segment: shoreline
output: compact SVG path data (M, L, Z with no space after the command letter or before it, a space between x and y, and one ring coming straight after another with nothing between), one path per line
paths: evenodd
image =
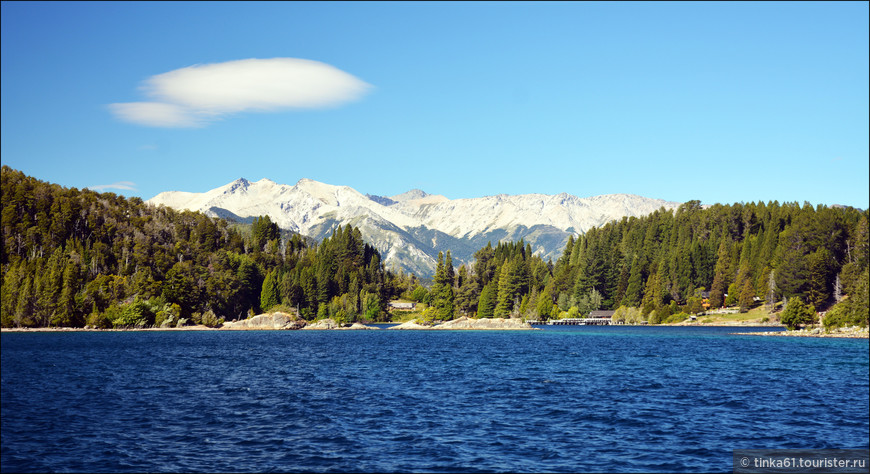
M110 328L106 329L94 328L50 327L44 327L30 328L26 327L16 328L0 328L0 332L118 332L149 331L154 332L165 331L169 332L180 331L243 331L266 330L272 331L293 330L347 330L352 328L346 327L342 328L312 327L307 326L301 329L276 328L272 327L210 327L201 325L166 328ZM773 328L782 326L756 325L731 325L717 324L701 325L695 324L689 325L672 324L668 325L614 325L612 326L663 327L724 327L733 328L737 327L748 328ZM540 330L541 328L533 324L531 328L487 328L477 327L473 328L463 327L435 327L427 326L413 329L426 330L438 329L471 330L491 329L500 330ZM768 332L754 332L745 334L775 334L784 333L789 331L772 331ZM390 324L396 327L407 323L372 323L376 324ZM366 327L366 329L382 329L374 327ZM412 328L405 327L401 329L407 330ZM733 333L742 335L744 333Z
M829 332L819 328L781 331L762 331L747 333L730 333L734 335L774 336L779 337L804 337L829 338L870 339L870 333L868 333L868 328L863 328L855 326L835 329Z
M139 331L199 331L203 330L207 331L218 330L222 328L213 328L201 325L195 325L193 326L187 326L171 328L126 328L122 329L116 328L105 329L93 328L52 327L48 327L28 328L24 327L20 328L0 328L0 332L116 332Z
M541 330L541 328L530 325L530 327L504 327L509 325L472 324L468 321L453 320L457 323L432 326L424 326L416 324L412 321L404 323L378 323L393 325L387 328L382 328L359 324L355 327L343 327L317 326L313 323L302 328L274 327L266 326L244 327L211 327L200 325L166 328L112 328L108 329L90 328L55 327L22 328L0 328L0 333L75 332L120 332L143 331L147 332L202 331L247 331L262 330L273 331L306 329L311 330L389 329L420 330L446 329L461 330ZM732 332L731 335L741 335L787 337L845 338L860 339L870 339L867 328L856 327L840 328L827 332L820 328L813 328L809 329L741 332ZM718 324L673 324L646 326L647 327L694 327L739 328L784 328L783 326L764 324Z

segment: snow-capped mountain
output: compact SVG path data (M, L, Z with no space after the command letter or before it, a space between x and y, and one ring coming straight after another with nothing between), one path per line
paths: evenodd
M451 200L441 195L431 195L416 189L391 197L364 195L347 186L336 186L303 178L293 186L279 184L268 179L252 182L243 178L205 193L164 192L147 201L152 204L204 212L209 215L247 223L261 215L268 215L279 227L317 239L327 237L337 225L350 224L359 228L364 238L380 251L388 268L395 267L427 278L434 272L438 251L451 250L455 264L471 263L474 252L492 242L524 239L541 257L555 259L560 256L568 237L625 216L642 216L664 207L669 209L676 208L679 203L625 194L618 194L581 198L569 194L547 195L541 194L503 195Z

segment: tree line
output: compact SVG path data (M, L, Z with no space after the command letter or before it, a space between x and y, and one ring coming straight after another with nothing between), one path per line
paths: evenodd
M596 309L617 309L616 317L631 321L665 322L701 311L704 299L714 307L737 305L744 312L757 305L790 301L782 320L792 326L810 321L818 310L828 309L825 325L868 324L868 210L778 202L704 206L693 200L674 210L661 209L647 216L622 218L569 239L561 257L555 262L542 260L525 241L490 244L474 253L474 263L454 268L450 251L439 253L435 275L428 289L415 276L386 271L379 252L352 226L339 227L320 244L281 229L267 216L256 217L251 225L234 224L198 213L148 205L141 200L46 183L2 166L2 244L0 248L0 325L9 326L125 327L136 326L170 326L193 323L211 325L272 309L291 311L306 319L331 317L347 323L357 320L380 321L389 318L386 302L399 296L427 304L426 318L446 320L461 316L542 319L579 316Z
M430 305L429 318L448 319L463 315L482 317L522 316L531 319L541 319L582 316L595 309L617 309L617 316L633 321L670 322L702 311L705 300L711 307L737 306L744 312L758 305L793 300L793 311L784 313L788 320L796 310L802 315L793 324L809 322L818 310L831 309L825 324L867 324L868 304L868 212L848 207L831 207L772 202L718 204L705 208L697 201L690 201L673 210L662 209L644 217L625 217L569 239L562 255L555 263L541 261L524 242L491 244L475 253L475 263L453 274L449 250L445 259L440 254L434 283L428 291L420 286L404 296Z
M397 287L401 280L383 268L378 251L363 242L357 228L336 229L334 235L318 245L296 234L282 233L268 217L257 217L251 226L242 226L198 213L148 205L138 198L51 185L3 165L2 170L2 244L0 248L0 324L5 327L86 327L172 326L191 323L217 325L222 320L240 319L282 303L304 317L335 316L352 320L358 317L385 318L386 301L404 289Z

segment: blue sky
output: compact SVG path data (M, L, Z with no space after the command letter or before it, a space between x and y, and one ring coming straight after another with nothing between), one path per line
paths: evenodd
M291 184L303 178L352 187L364 193L393 195L415 188L456 199L497 194L568 193L582 197L619 192L683 202L696 198L707 204L778 200L868 207L868 109L868 2L600 3L457 2L453 3L155 2L2 2L2 163L40 179L70 187L89 187L147 199L165 190L203 192L242 177Z

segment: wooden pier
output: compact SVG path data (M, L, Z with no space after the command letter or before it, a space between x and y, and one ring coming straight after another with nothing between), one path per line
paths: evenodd
M608 318L568 318L564 319L551 320L547 321L547 325L610 325L612 321Z
M612 310L593 310L584 318L575 318L551 319L545 322L537 320L527 320L528 323L534 325L613 325L612 317L616 312Z
M611 325L612 323L610 318L564 318L566 319L547 320L549 321L529 320L527 322L533 325Z

